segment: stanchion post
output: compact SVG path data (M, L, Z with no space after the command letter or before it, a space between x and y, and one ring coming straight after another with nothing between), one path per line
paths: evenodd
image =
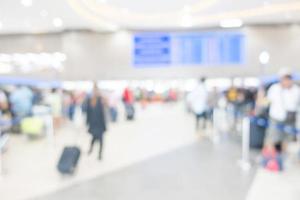
M219 110L216 108L214 108L213 111L213 120L212 118L213 122L213 142L214 144L218 144L220 140L219 129L217 125L218 125Z
M3 147L1 143L1 139L3 139L1 136L2 132L2 128L0 126L0 177L2 177L3 173L3 162L2 158L3 160L2 154L3 152L2 151Z
M251 169L250 156L250 119L249 117L245 117L243 118L242 127L242 158L239 162L240 167L245 171L247 171Z
M45 116L45 118L47 129L47 136L49 144L52 145L54 144L54 132L53 121L52 116L48 114L48 115Z
M2 147L0 150L0 177L2 177L3 173L3 167L2 154Z
M3 150L9 139L10 138L6 135L4 136L2 136L0 142L0 177L2 177L3 173L3 157L2 153L3 155Z

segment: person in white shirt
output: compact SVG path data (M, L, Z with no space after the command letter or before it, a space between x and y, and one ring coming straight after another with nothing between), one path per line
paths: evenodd
M280 78L280 82L271 86L267 94L267 98L269 102L270 108L269 114L270 120L269 128L267 132L266 145L270 147L275 147L279 145L281 147L285 141L291 133L286 130L292 130L285 127L295 128L296 119L298 107L300 102L300 90L298 86L293 82L292 73L288 68L282 68L279 73Z
M63 101L62 96L59 90L55 88L53 88L49 94L45 97L45 102L50 106L51 110L51 112L53 120L53 125L55 129L59 128L61 126L62 120L62 113Z
M188 98L188 102L190 107L192 111L195 115L196 119L196 128L198 131L199 127L199 123L200 119L203 119L203 126L201 127L205 128L206 116L206 112L208 107L207 102L208 94L204 84L206 79L205 78L201 78L197 87L189 94Z
M109 111L111 122L117 122L118 114L118 103L120 100L119 96L116 91L111 91L108 96L108 103Z

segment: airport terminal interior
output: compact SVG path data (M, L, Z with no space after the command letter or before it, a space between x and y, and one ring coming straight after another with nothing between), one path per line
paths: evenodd
M0 0L0 200L7 200L152 200L200 200L300 200L300 0L82 0Z

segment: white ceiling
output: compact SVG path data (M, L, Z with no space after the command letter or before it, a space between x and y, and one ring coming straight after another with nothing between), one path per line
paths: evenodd
M174 29L207 27L218 26L220 21L235 18L242 19L245 24L296 23L300 22L300 0L194 0L0 0L0 33L4 34L19 33L35 33L54 32L69 29L88 29L104 31L117 29L118 27L136 29ZM61 27L57 27L52 23L55 18L61 19L63 23ZM21 1L29 2L32 1L32 5L27 7L21 4Z

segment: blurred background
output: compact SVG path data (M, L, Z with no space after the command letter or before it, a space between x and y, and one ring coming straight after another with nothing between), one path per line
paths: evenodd
M140 199L221 199L240 200L281 199L292 200L300 198L300 148L298 139L300 91L298 87L300 79L300 2L296 0L239 0L73 0L1 0L0 5L0 198L4 200L31 199ZM294 117L292 123L286 121L291 112ZM281 119L279 113L283 110L285 116ZM268 146L271 137L272 148ZM273 141L278 136L280 140Z

